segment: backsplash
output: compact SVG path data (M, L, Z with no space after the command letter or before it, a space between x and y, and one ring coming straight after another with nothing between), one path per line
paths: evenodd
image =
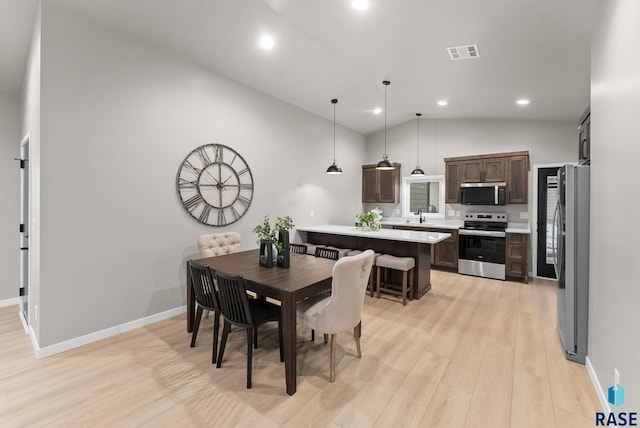
M507 214L509 223L529 223L529 216L528 205L520 205L490 206L476 206L457 204L446 204L445 209L445 218L449 220L463 220L465 212L477 212L498 213L506 212ZM368 211L377 207L383 211L383 217L402 217L402 211L401 204L389 204L379 203L377 204L363 204L363 210Z

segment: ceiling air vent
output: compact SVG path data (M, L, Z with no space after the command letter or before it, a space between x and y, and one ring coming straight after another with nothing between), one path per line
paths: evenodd
M479 53L478 48L476 44L460 46L446 48L452 60L467 59L473 58L477 58L480 56Z

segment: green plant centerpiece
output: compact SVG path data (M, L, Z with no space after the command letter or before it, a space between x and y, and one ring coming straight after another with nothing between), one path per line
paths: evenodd
M273 260L277 259L278 266L289 267L289 231L295 226L291 216L277 217L275 224L272 226L268 215L264 217L263 222L255 227L252 231L257 235L260 248L260 264L269 267L273 267ZM274 255L271 246L276 250Z
M377 231L380 227L379 220L379 216L376 212L370 211L369 212L363 213L356 216L359 219L356 223L356 227L358 230L371 231Z

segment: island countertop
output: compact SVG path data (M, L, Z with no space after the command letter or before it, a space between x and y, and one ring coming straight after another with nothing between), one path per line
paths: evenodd
M315 226L307 226L297 227L297 230L303 232L311 232L359 237L366 238L396 241L414 242L418 243L435 244L448 238L452 235L448 233L427 232L406 230L386 229L380 229L376 231L369 231L357 230L354 226L334 225L319 225Z

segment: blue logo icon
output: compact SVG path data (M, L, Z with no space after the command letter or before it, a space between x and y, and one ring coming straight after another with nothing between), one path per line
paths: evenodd
M618 407L624 403L625 397L625 390L623 386L615 382L615 385L608 388L608 402L616 407Z

